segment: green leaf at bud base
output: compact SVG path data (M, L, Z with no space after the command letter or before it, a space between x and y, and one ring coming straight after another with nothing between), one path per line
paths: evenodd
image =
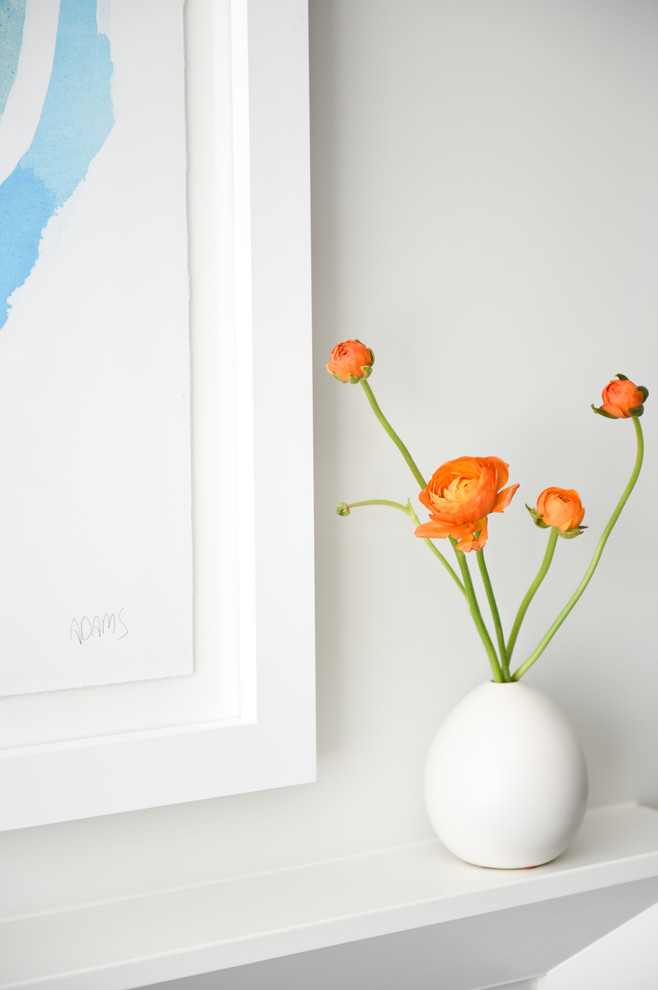
M549 528L537 510L531 507L526 504L526 508L527 508L535 524L540 528Z
M557 531L559 536L565 539L571 539L576 537L582 534L587 527L583 526L579 526L570 530L564 531L558 529Z

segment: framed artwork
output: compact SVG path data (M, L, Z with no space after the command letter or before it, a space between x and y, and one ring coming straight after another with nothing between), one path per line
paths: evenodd
M184 72L182 4L165 3L158 11L158 44L126 51L131 33L145 35L155 12L142 2L130 13L118 3L98 8L95 0L60 0L59 4L28 0L6 7L12 45L6 43L13 84L6 97L0 139L4 160L0 188L0 395L5 475L3 565L0 569L0 621L5 645L0 652L0 697L189 674L193 671L190 403ZM141 82L146 75L168 112L155 115L153 95Z
M0 574L0 828L8 829L305 782L315 775L307 0L0 0L0 447L5 465L3 559Z

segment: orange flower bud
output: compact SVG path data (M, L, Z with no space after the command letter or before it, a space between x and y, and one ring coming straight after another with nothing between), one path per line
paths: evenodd
M648 390L643 386L637 386L623 375L617 375L617 379L613 379L603 390L602 395L603 405L597 408L593 407L594 411L610 418L627 418L642 415L644 402L648 396Z
M427 486L419 495L420 500L430 512L430 521L417 527L415 535L424 538L442 538L451 537L459 541L456 548L466 552L482 550L487 541L487 516L493 512L501 512L508 506L519 484L504 488L509 476L507 464L497 457L462 457L447 462L437 469Z
M326 366L327 370L338 380L344 383L355 383L364 378L369 377L374 360L374 355L372 350L357 340L348 340L335 346L331 352L330 361Z
M555 487L551 487L544 490L539 496L537 502L536 514L532 513L538 525L546 527L554 527L564 534L577 535L581 532L581 524L585 511L582 505L580 497L575 490L567 490Z

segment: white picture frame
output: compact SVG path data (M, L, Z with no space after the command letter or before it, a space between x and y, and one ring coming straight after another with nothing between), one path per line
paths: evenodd
M238 708L233 716L178 722L164 726L0 749L0 830L7 830L192 801L313 781L315 774L315 733L310 217L307 0L188 0L190 16L211 16L211 26L197 19L186 42L189 72L194 72L194 32L222 50L214 61L221 63L229 45L231 62L233 239L227 251L221 195L208 188L196 191L216 218L192 244L191 259L195 585L195 644L209 655L230 652L231 671L224 680L232 682ZM205 335L225 326L221 370L195 355L195 320ZM203 397L220 391L219 423L209 420ZM233 291L230 306L216 293L212 266L217 263L219 289L230 281ZM230 41L219 7L230 3ZM218 634L217 614L236 616ZM215 115L227 112L220 96L213 103ZM200 148L217 142L217 135L203 135ZM196 108L187 106L192 130ZM224 450L217 467L217 443ZM223 245L209 241L223 235Z

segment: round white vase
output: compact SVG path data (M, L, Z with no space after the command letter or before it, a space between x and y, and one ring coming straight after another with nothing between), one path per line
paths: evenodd
M474 865L503 869L535 867L553 860L568 846L582 824L587 798L587 772L582 750L573 728L559 707L546 695L520 681L509 683L484 683L468 694L449 714L431 743L425 770L425 798L430 820L441 841L459 858Z

